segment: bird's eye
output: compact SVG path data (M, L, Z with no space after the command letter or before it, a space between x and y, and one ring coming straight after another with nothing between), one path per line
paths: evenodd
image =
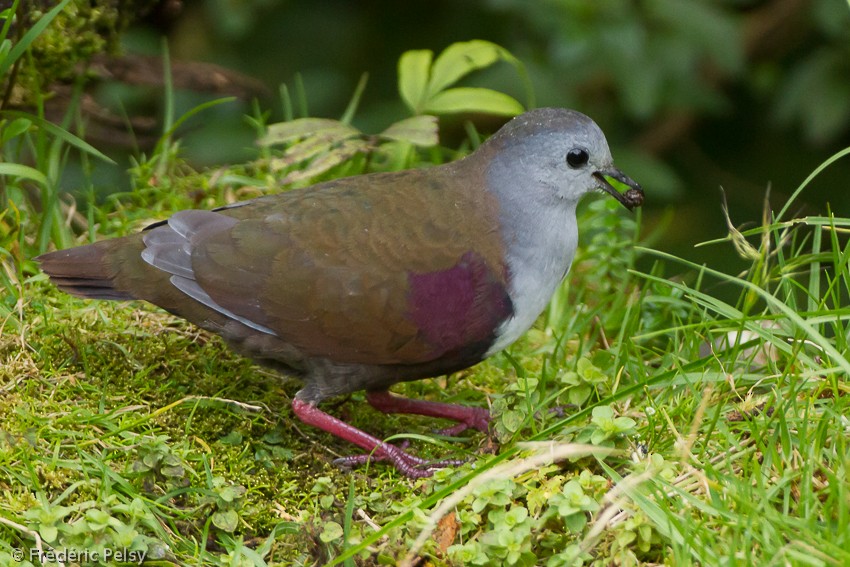
M581 167L587 163L589 159L589 155L586 149L580 148L573 148L567 153L566 160L568 165L573 169Z

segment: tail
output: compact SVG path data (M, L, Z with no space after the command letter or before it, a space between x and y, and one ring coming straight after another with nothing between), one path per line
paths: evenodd
M54 284L63 291L75 296L93 299L124 300L135 299L131 293L115 288L116 271L112 268L113 264L108 257L108 253L114 249L113 241L104 241L90 245L52 252L40 256L35 259Z

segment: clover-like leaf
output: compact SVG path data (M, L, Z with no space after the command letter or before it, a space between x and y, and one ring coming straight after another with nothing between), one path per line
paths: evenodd
M501 422L505 429L512 433L516 432L521 428L525 418L525 414L523 412L516 410L506 410L500 417Z
M428 99L422 110L426 112L438 114L445 114L467 112L478 112L509 116L514 116L524 112L524 107L512 97L503 93L491 89L472 87L458 87L441 91Z
M320 496L319 501L321 508L326 510L330 509L333 505L335 501L335 497L331 494L327 494Z
M232 509L228 509L215 512L212 517L212 523L218 528L226 532L231 533L238 527L239 517L237 511Z
M505 49L491 42L482 40L453 43L433 60L433 52L426 50L415 50L406 52L401 56L398 66L400 96L414 115L426 113L443 114L466 112L479 112L510 116L522 113L525 108L513 98L503 93L486 88L450 87L469 74L504 60L515 67L527 86L527 75L521 63Z
M319 536L321 540L326 543L340 539L344 535L344 531L342 527L338 522L330 521L324 524L323 530Z
M620 434L625 433L631 430L636 426L636 422L631 418L622 416L614 419L613 421L613 425L615 432Z
M582 379L586 382L592 384L604 383L608 380L608 376L593 364L588 358L583 357L579 359L577 366L577 372Z
M592 417L591 421L595 424L600 427L608 426L609 423L613 422L614 414L614 409L607 405L605 406L597 406L592 411Z
M58 537L58 527L51 525L45 525L40 527L38 531L40 536L44 541L49 543L55 541Z
M433 52L429 50L412 50L404 53L398 61L398 85L401 98L414 114L418 114L422 103L428 95L428 85L430 77Z
M485 68L507 57L513 58L506 50L491 42L482 40L473 40L465 42L458 42L449 46L439 55L432 66L428 88L428 94L432 96L456 82L473 71Z
M231 486L226 486L218 490L218 494L222 501L229 503L241 498L246 492L246 487L239 485L229 485Z
M569 389L568 394L570 403L576 406L582 406L589 398L592 392L592 390L590 386L586 384L581 384Z

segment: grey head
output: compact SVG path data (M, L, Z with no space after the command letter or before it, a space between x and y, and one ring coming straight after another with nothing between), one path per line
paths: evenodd
M524 113L509 122L484 145L493 145L494 159L490 172L497 176L510 172L514 189L520 184L525 191L532 190L537 194L525 196L546 201L553 199L565 201L574 206L585 193L603 189L630 210L642 203L643 193L639 185L615 167L604 133L594 121L580 112L561 108L541 108ZM619 192L609 183L608 178L616 179L630 188L625 194Z
M643 193L639 185L614 167L612 156L603 132L593 120L577 111L555 108L542 108L525 113L509 122L477 151L486 161L487 190L496 197L499 204L500 230L508 276L508 292L514 307L514 314L497 329L495 342L487 352L488 356L506 347L524 333L535 321L570 268L578 242L575 210L579 200L589 192L602 190L610 194L629 210L643 202ZM612 177L630 188L622 195L607 179Z

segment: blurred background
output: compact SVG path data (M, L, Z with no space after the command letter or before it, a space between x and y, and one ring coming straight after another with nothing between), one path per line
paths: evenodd
M617 164L647 189L644 230L667 226L655 246L697 261L736 263L729 244L694 249L696 243L726 235L720 188L725 190L734 225L759 224L767 189L775 211L817 166L850 143L850 6L846 0L406 0L164 0L153 2L126 0L117 4L126 17L110 51L115 56L161 59L164 35L175 66L177 116L204 101L235 93L239 100L209 109L191 120L181 130L184 155L196 169L256 158L256 132L244 119L256 107L271 112L270 121L282 119L280 87L302 81L310 116L340 118L364 72L369 79L352 124L371 134L410 114L397 93L397 62L404 51L426 48L438 53L453 42L484 38L506 48L524 64L532 82L535 105L573 107L593 117L607 134ZM98 147L118 153L151 151L144 131L161 132L162 88L155 68L145 80L137 67L121 75L115 60L101 73L91 94L97 105L137 127L130 139L102 131ZM794 214L850 214L850 159L844 158L821 173L790 210ZM463 84L492 88L510 94L527 106L530 97L513 66L500 64L476 74ZM441 118L441 144L456 148L464 136L463 121L472 118L481 133L493 132L506 118L476 115ZM96 174L99 194L129 185L117 167Z

